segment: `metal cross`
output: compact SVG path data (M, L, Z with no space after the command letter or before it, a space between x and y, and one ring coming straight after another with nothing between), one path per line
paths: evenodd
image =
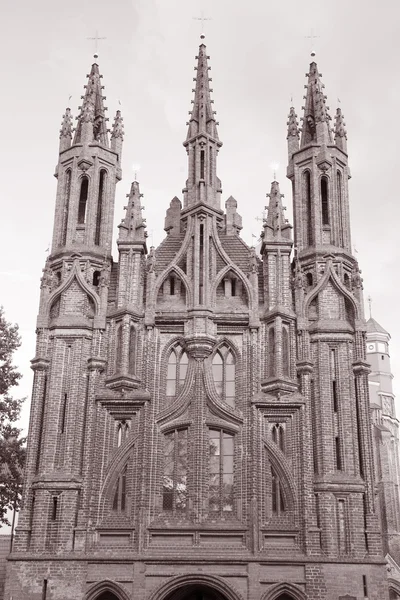
M193 20L196 20L201 21L201 29L202 29L201 33L204 34L204 22L212 20L213 19L204 17L204 11L202 11L200 17L193 17Z
M98 41L100 40L104 40L108 38L104 37L100 37L98 36L98 32L96 29L95 36L93 37L89 37L86 39L90 40L94 40L95 42L95 53L97 53L98 47Z
M314 50L313 45L313 40L318 38L321 36L314 35L314 31L315 30L311 29L310 35L304 37L307 39L310 39L311 41L311 46L310 50L312 51Z

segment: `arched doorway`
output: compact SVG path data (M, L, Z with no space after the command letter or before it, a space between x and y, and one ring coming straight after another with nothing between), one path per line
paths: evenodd
M279 596L278 597L276 600L294 600L294 598L286 593L284 593Z
M227 600L223 594L216 590L211 588L206 585L197 583L193 583L181 587L173 591L166 596L165 600Z
M116 595L111 592L107 591L105 591L99 596L98 596L97 600L119 600L119 599Z

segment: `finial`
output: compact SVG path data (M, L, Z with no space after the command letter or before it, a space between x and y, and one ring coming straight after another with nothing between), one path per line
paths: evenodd
M279 163L277 162L272 162L269 166L273 171L273 176L275 182L276 180L276 172L279 168Z
M205 35L203 34L201 34L200 37L200 39L203 39L201 40L205 39Z
M369 315L371 319L372 317L372 297L369 295L367 299L369 307Z
M314 58L316 54L314 50L312 50L310 55L311 55L312 58Z
M136 164L134 164L133 163L132 168L134 172L134 181L137 181L137 174L139 170L140 172L140 165Z
M97 52L93 55L93 57L96 61L97 60L99 56Z

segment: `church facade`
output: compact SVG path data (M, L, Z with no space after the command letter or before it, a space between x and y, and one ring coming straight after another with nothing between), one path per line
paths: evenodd
M332 128L317 64L310 63L302 129L292 107L288 119L288 175L293 188L294 232L285 217L278 181L272 182L259 256L240 239L241 220L234 197L227 198L221 210L222 190L217 167L220 142L211 97L207 51L203 41L199 48L193 106L184 143L188 156L188 175L182 201L173 197L165 216L166 237L158 248L148 248L138 181L133 181L117 238L118 262L112 256L115 185L120 180L124 128L119 110L108 133L98 63L92 65L75 132L69 108L62 120L53 240L42 278L30 424L23 504L9 564L5 595L6 600L177 600L190 598L213 600L387 600L389 596L386 558L400 515L394 515L392 537L382 538L382 520L376 497L375 476L361 275L350 244L347 137L340 108Z

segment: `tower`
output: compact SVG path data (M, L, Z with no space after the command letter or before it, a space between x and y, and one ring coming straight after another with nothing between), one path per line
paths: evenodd
M184 144L188 157L188 172L182 200L174 196L166 212L164 241L157 247L148 249L138 181L132 182L117 239L118 263L110 255L115 184L121 177L122 116L117 112L109 142L98 65L93 64L74 136L69 108L63 116L53 243L42 281L27 466L22 511L8 570L6 599L81 600L325 600L358 597L386 600L388 593L380 526L375 507L371 426L360 270L351 252L346 134L340 110L332 133L321 80L315 63L310 64L302 132L291 107L288 125L289 177L293 183L294 243L277 180L270 184L268 215L263 224L260 258L241 238L242 220L232 195L223 202L217 160L221 146L212 104L207 50L202 36L197 58L193 105Z

